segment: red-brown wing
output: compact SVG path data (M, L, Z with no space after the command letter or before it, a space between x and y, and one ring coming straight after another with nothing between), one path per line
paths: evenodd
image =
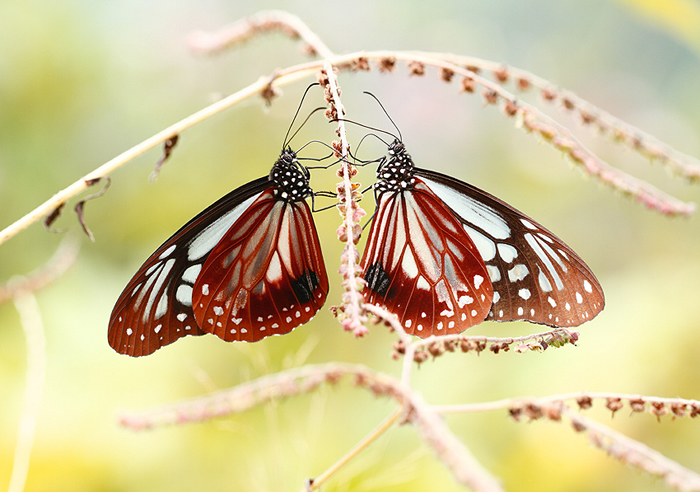
M325 302L329 286L318 237L309 208L305 201L287 202L276 198L273 190L267 190L252 204L210 253L194 286L193 307L195 318L202 329L227 341L257 341L267 336L284 334L309 321Z
M413 190L380 193L378 205L361 265L367 285L364 292L366 301L383 307L397 315L407 333L422 337L459 333L485 319L491 307L493 291L486 268L476 247L454 215L429 188L418 180Z
M601 312L605 303L602 288L592 271L576 253L554 234L532 219L501 200L473 186L446 175L422 169L416 169L417 175L452 211L475 243L487 268L494 290L493 304L487 320L508 321L524 320L556 327L574 327L591 320Z
M192 309L192 287L209 253L225 233L263 190L270 187L269 178L263 177L238 188L216 202L192 219L164 243L145 261L125 288L114 306L109 323L108 340L113 349L119 353L136 357L148 355L184 336L205 334L197 325Z

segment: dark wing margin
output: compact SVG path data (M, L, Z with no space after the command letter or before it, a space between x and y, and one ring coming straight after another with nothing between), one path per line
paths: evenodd
M487 319L497 321L525 320L555 327L574 327L592 319L603 310L605 302L603 291L595 275L580 257L558 237L535 221L501 200L473 186L446 175L417 168L416 173L452 211L476 245L487 267L494 292L493 304Z
M111 313L108 332L108 340L111 347L119 353L136 357L148 355L184 336L204 334L196 322L192 308L192 289L201 269L209 254L224 234L245 211L260 193L271 186L268 177L262 177L238 188L223 197L192 219L159 247L142 265L120 295Z

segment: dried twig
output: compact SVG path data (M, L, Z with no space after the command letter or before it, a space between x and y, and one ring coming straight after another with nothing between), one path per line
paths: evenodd
M20 492L24 490L28 472L41 399L45 382L46 368L46 343L41 315L36 299L31 290L19 290L15 288L14 305L19 313L27 344L27 371L24 403L18 427L18 433L10 482L8 489L11 492ZM25 286L30 285L25 282Z
M135 430L149 429L160 426L200 421L241 412L270 401L310 392L325 382L337 383L345 376L353 376L355 385L369 390L377 396L386 396L395 400L406 409L406 420L414 424L420 435L449 469L457 481L476 491L496 491L502 489L498 483L475 459L464 445L449 430L440 416L425 403L420 395L397 379L359 365L333 363L322 365L311 365L281 372L239 385L231 389L192 399L139 412L123 413L119 418L121 424Z

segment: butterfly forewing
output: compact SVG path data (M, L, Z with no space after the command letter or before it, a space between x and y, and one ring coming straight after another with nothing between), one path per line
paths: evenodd
M604 308L604 296L600 285L595 276L579 256L560 239L538 223L499 199L477 188L445 175L431 171L416 169L416 173L454 213L478 248L488 271L494 290L492 307L488 319L498 321L524 320L559 327L570 327L577 326L595 317Z
M361 265L367 282L365 297L368 302L382 306L397 315L407 333L424 337L457 333L484 320L489 312L493 293L486 269L474 244L451 212L424 184L417 182L411 191L378 192L379 203Z
M159 348L169 344L184 336L204 334L196 322L192 308L192 290L201 269L209 254L226 232L247 209L255 199L270 184L266 176L235 190L219 200L192 219L154 252L140 268L119 297L111 314L108 333L108 340L113 349L120 353L136 357L150 354Z
M227 341L256 341L268 336L288 333L296 327L310 320L325 302L329 286L318 238L308 205L303 200L295 202L277 199L273 188L262 193L240 218L235 227L231 228L210 254L194 286L193 304L195 316L202 329Z

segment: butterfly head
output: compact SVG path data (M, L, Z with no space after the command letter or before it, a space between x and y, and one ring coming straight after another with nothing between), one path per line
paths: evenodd
M378 181L374 188L379 192L398 192L412 189L415 184L414 169L414 165L411 156L407 153L404 145L399 139L395 139L388 147L388 152L389 158L382 161L378 167L377 172Z
M276 187L275 192L283 199L289 202L296 202L304 199L311 195L312 191L309 185L309 173L307 169L299 163L295 152L288 146L281 154L270 173L269 180L275 183Z

